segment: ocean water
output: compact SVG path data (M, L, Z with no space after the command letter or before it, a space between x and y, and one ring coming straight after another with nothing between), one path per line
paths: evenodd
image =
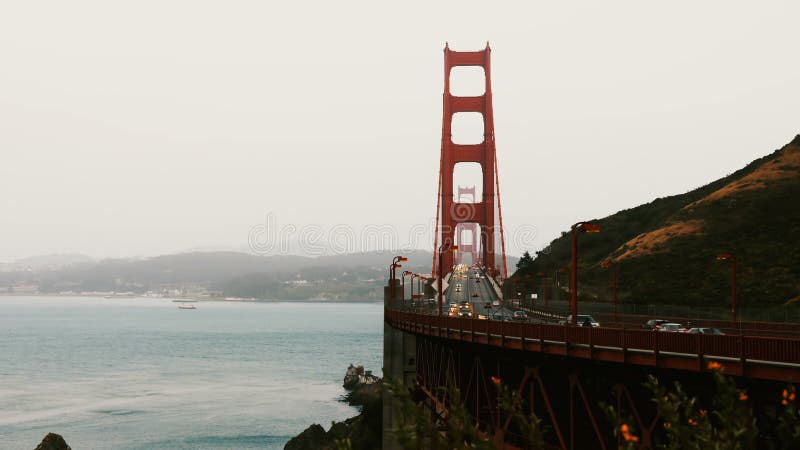
M357 414L357 410L337 400L345 393L340 384L349 363L362 364L380 374L382 351L382 303L301 303L199 302L196 310L178 310L177 304L165 299L114 299L71 297L24 297L0 296L0 449L33 449L49 431L61 434L74 450L89 449L281 449L289 439L314 422L327 428L331 422Z

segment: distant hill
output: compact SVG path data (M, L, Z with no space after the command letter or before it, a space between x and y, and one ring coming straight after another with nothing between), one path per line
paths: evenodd
M39 292L131 291L139 293L171 287L195 286L222 293L226 296L278 299L299 299L320 298L358 300L382 300L382 287L387 277L389 264L395 253L383 252L371 252L319 257L315 258L285 255L263 256L234 252L194 252L160 256L138 260L120 259L109 259L87 264L68 266L59 270L42 272L32 275L21 275L17 273L1 274L0 283L5 279L17 281L24 277L31 282L39 283ZM404 254L410 259L405 268L417 272L430 272L432 253L422 251L411 251Z
M611 273L599 266L602 261L614 261L618 266L618 295L624 302L712 305L727 305L730 301L730 263L714 260L719 253L730 252L736 256L738 264L738 297L742 306L787 304L800 301L800 134L792 142L730 175L687 193L664 198L593 221L601 225L601 232L581 235L579 241L579 292L582 297L603 300L611 298ZM545 250L537 253L533 262L517 271L516 276L545 272L551 274L570 263L570 234L566 231Z
M71 253L73 254L62 254L40 255L19 259L10 264L11 266L27 270L56 270L71 266L93 263L94 259L86 255Z

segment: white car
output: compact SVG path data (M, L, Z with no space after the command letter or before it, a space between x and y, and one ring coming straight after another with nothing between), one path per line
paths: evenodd
M658 330L658 331L667 332L685 332L685 329L681 324L677 323L663 323Z

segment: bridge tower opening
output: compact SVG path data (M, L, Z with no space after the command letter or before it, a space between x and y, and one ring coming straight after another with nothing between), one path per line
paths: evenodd
M456 237L456 244L458 248L456 263L461 264L465 263L474 264L479 262L478 254L479 250L478 235L479 237L479 224L472 222L466 222L457 224ZM475 186L463 187L459 185L457 189L457 203L476 203L476 190ZM468 200L463 198L468 196Z
M479 261L490 274L507 277L507 270L497 169L492 101L490 61L491 49L488 44L484 50L467 52L453 51L446 45L444 51L444 75L443 118L435 242L435 247L432 273L436 274L440 263L444 273L449 271L453 264L462 260L460 255L466 252L470 255L473 262ZM485 87L482 95L470 96L455 96L450 90L450 79L454 68L467 66L483 68ZM475 198L474 185L472 189L472 202L462 202L461 194L467 194L469 188L458 188L458 196L454 201L453 182L454 167L459 163L478 163L482 170L482 190L480 198ZM482 117L483 139L476 143L455 143L453 139L453 118L460 113L477 113ZM471 242L463 242L460 235L465 230L473 231ZM443 251L439 262L439 246L445 249L457 244L459 252ZM500 256L500 261L496 261L496 256Z

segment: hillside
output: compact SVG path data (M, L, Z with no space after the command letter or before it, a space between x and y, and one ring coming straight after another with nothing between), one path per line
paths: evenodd
M730 175L687 193L664 198L593 221L601 225L602 232L580 235L579 283L581 296L602 301L611 299L611 273L599 266L602 261L614 261L618 267L618 295L621 302L714 305L727 305L730 301L730 263L714 260L719 253L728 252L736 256L738 264L738 298L742 307L772 306L800 301L800 134L792 142ZM532 263L520 268L514 276L535 274L539 272L553 273L570 262L570 234L566 232L552 242L547 251L537 253Z

